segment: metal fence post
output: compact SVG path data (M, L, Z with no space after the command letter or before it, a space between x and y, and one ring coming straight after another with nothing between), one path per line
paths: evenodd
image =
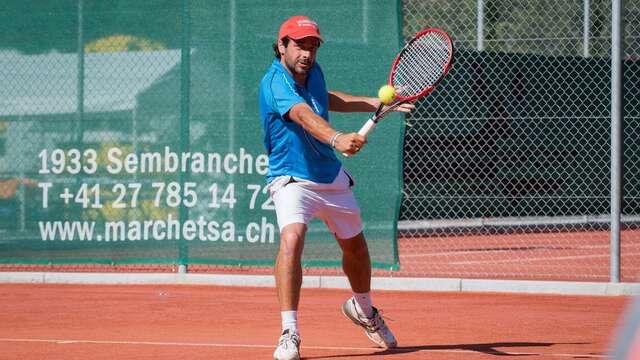
M612 0L612 36L611 59L611 217L610 250L610 282L616 283L620 281L620 228L622 185L622 72L622 42L623 20L622 16L623 0Z
M77 115L76 140L80 145L83 140L83 136L84 128L83 130L84 108L84 69L85 65L84 50L83 13L83 0L78 0L77 5L77 12L78 10L77 19L78 23L77 28L78 35L77 42L77 52L78 50L77 59L77 98L76 109Z
M181 71L180 92L181 96L180 109L180 152L190 152L190 134L189 130L190 112L190 17L189 0L182 0L182 12L181 17L182 21L181 38ZM187 273L188 255L188 250L185 238L181 237L179 248L179 265L178 272L183 273ZM179 218L182 223L188 218L189 210L182 201L179 208ZM186 172L180 172L179 178L181 189L184 189L184 184L188 181L190 173ZM187 165L187 169L191 168Z
M583 3L583 57L590 57L590 0L584 0Z
M477 51L484 51L484 0L477 0Z

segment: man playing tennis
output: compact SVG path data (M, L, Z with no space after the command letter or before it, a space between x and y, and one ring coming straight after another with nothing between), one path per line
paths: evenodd
M281 25L274 49L276 57L260 83L259 103L266 150L269 158L268 186L275 204L280 233L280 246L275 266L277 292L282 318L282 331L273 359L299 359L300 337L297 322L297 315L302 277L301 259L308 222L315 217L321 219L333 233L343 252L342 264L354 295L342 305L342 311L352 322L364 328L367 336L380 347L391 348L397 345L396 339L372 303L370 293L371 265L358 205L351 190L355 180L344 169L334 153L334 149L343 154L354 155L366 144L366 138L356 133L341 134L330 126L328 111L349 112L373 112L381 104L377 98L354 96L341 92L327 90L322 70L315 61L317 52L323 41L317 24L306 16L293 16ZM415 107L411 104L402 104L396 111L409 112Z

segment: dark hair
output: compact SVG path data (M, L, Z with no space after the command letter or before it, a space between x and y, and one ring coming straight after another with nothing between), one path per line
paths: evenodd
M272 49L273 47L275 57L279 59L281 58L281 56L278 48L278 44L277 43L273 43L275 44L272 44ZM284 37L282 40L284 46L287 47L290 39L288 37Z

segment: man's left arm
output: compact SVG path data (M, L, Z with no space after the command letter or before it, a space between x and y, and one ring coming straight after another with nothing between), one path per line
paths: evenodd
M337 112L372 112L376 110L380 104L380 100L376 98L372 97L356 96L342 92L336 91L329 91L329 110Z
M381 104L380 100L376 97L355 96L350 94L333 90L329 92L329 110L337 112L375 112ZM407 113L412 111L415 107L412 103L406 103L397 107L394 111L397 111Z

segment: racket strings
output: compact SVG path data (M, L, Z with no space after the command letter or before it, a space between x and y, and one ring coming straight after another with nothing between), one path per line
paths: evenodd
M416 39L411 43L404 50L397 64L393 78L393 83L399 96L408 97L416 96L437 83L443 75L450 58L450 48L448 39L438 33L428 33L421 37Z

